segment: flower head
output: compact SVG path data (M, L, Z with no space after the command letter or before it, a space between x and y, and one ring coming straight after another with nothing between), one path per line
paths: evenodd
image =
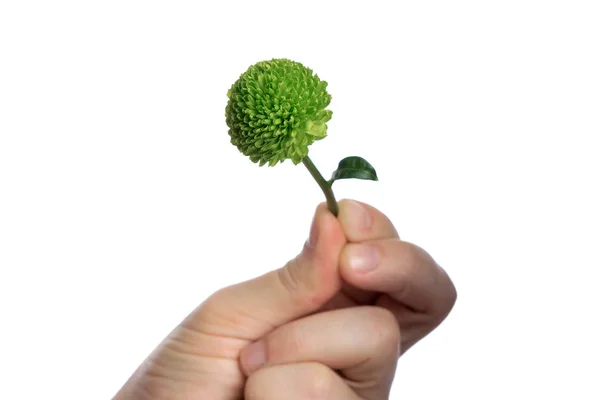
M308 146L315 141L326 137L327 123L331 118L332 112L325 109L331 101L331 96L326 92L327 82L323 81L308 68L299 63L286 59L274 59L254 64L234 83L227 94L229 99L226 109L226 119L232 143L255 163L272 166L289 158L295 164L299 164L308 154Z

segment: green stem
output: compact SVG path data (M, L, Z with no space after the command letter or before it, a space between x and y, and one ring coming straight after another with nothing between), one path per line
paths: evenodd
M332 214L337 217L338 213L338 206L333 192L331 186L324 178L318 170L314 164L307 155L302 161L325 195L327 202L328 208Z

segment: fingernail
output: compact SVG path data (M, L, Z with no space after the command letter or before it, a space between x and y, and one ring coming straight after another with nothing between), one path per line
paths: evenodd
M350 252L349 267L353 270L360 273L365 273L374 270L378 265L381 259L381 256L378 250L374 247L370 245L356 245L351 248Z
M352 200L348 200L347 205L349 209L349 221L353 228L358 230L363 231L369 228L372 223L372 219L369 213L365 207L358 202Z
M263 340L259 340L243 349L240 354L240 360L242 367L248 375L250 374L262 366L266 362L265 344Z

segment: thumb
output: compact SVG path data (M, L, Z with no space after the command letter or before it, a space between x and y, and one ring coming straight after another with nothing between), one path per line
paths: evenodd
M316 311L341 289L341 279L338 269L340 253L346 241L341 225L334 215L329 212L325 204L320 204L316 209L309 237L301 253L281 268L251 280L230 286L220 290L214 294L192 313L184 323L203 332L254 341L281 325Z

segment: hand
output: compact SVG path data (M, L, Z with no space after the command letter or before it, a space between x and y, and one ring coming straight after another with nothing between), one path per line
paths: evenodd
M345 282L341 290L323 309L332 309L362 305L375 305L387 309L395 316L402 331L401 346L401 353L403 353L438 326L447 316L455 303L457 296L456 289L446 273L425 250L413 244L400 240L398 233L394 226L384 214L367 204L349 200L340 201L339 220L349 243L344 247L340 260L340 274Z
M216 292L187 317L157 348L137 370L116 396L114 400L166 400L191 399L230 400L243 398L246 378L241 370L239 360L241 350L286 323L315 312L341 289L342 282L338 269L340 255L346 239L339 221L322 205L317 208L311 228L310 236L301 253L284 267L249 281L227 287Z
M380 307L364 306L319 313L288 323L276 329L261 340L241 351L241 366L248 377L245 389L245 399L276 400L333 399L356 400L380 400L388 398L400 351L400 331L395 317L388 311Z
M340 399L387 399L394 375L397 357L430 332L447 316L456 299L455 288L446 274L424 250L412 244L400 241L396 230L385 215L365 204L352 201L342 201L338 218L349 242L342 251L340 259L340 273L344 281L341 290L315 314L286 324L276 329L261 340L244 349L241 354L241 363L245 374L249 376L246 386L247 399L303 399L307 398Z
M372 223L363 225L357 224L364 216L351 210L358 203L340 202L340 219L335 219L322 205L317 209L311 230L310 238L301 254L282 268L250 281L228 287L215 293L176 328L134 374L117 395L115 399L203 399L240 399L246 390L246 397L275 398L282 399L294 394L290 385L285 386L286 394L277 393L277 383L295 382L300 390L306 388L350 398L384 398L389 390L398 353L398 322L407 324L408 336L402 335L401 348L405 349L433 329L444 317L452 306L455 296L454 288L445 274L429 257L407 244L398 241L395 229L383 215L363 204ZM384 250L379 267L369 274L356 274L350 266L360 239ZM418 269L423 273L399 274L400 294L393 289L386 294L376 294L395 285L381 281L397 275L389 258L398 251L402 262L395 267L414 269L414 262L424 262ZM344 308L361 304L376 304L381 307ZM291 332L322 332L318 335L295 335ZM238 361L241 355L243 369L250 377L247 383ZM406 258L406 250L415 252L418 256ZM425 299L432 290L436 291L430 300ZM346 236L352 243L345 248ZM272 366L295 361L292 365ZM340 369L340 375L334 374L332 369ZM342 282L341 277L358 288ZM417 308L421 301L428 307ZM281 375L273 381L271 374ZM433 272L426 280L419 279ZM291 341L278 338L298 338Z

